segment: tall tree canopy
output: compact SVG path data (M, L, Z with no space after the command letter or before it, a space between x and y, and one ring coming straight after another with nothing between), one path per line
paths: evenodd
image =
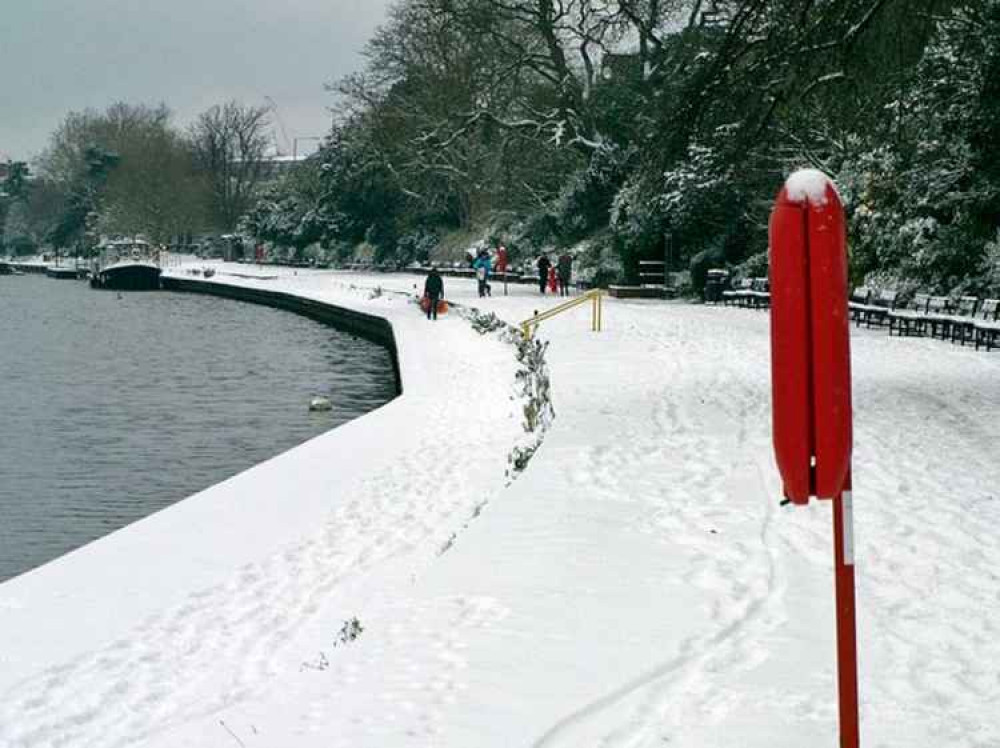
M171 124L171 114L165 105L150 106L115 103L103 111L70 112L51 137L49 146L38 161L38 173L46 191L60 206L56 214L51 216L46 238L58 247L93 244L99 234L144 235L156 241L166 241L171 236L190 231L202 224L204 196L188 143Z
M999 169L992 149L1000 129L997 101L997 0L400 0L368 46L366 69L334 84L341 121L318 161L317 189L311 191L309 222L329 241L351 241L363 235L379 246L382 257L407 252L417 237L439 228L480 226L506 215L517 244L528 248L597 236L617 250L626 276L641 256L662 257L668 246L676 267L757 260L764 247L770 202L785 174L800 165L823 167L843 184L852 223L855 273L910 277L914 282L952 288L977 282L996 236Z

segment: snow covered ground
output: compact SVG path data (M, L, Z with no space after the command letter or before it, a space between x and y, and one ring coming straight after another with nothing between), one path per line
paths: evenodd
M213 280L288 290L388 317L396 331L405 394L387 406L79 551L0 586L0 746L484 747L543 746L790 748L837 745L830 506L782 507L770 443L768 321L765 312L674 303L605 301L605 332L592 334L585 307L544 324L556 419L526 471L511 483L506 454L524 441L512 348L494 335L480 336L454 313L432 325L401 295L364 289L411 291L420 278L284 270L268 281L232 276L254 272L222 266ZM853 336L856 422L854 475L863 745L917 747L1000 747L1000 387L1000 355L862 329ZM556 303L524 286L511 286L511 297L475 300L474 282L445 279L447 296L516 321Z

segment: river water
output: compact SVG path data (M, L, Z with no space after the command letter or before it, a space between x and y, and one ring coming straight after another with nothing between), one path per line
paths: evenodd
M165 292L123 293L91 290L85 282L26 276L0 276L0 582L156 511L387 402L396 394L391 357L386 349L289 312L213 297ZM308 412L310 398L322 394L334 401L332 412Z

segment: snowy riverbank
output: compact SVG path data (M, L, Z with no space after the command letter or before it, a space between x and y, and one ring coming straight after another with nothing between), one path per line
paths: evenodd
M421 278L268 269L269 280L246 278L248 267L218 267L214 281L290 291L385 317L395 328L404 393L397 401L146 520L0 587L0 744L16 746L607 746L833 746L836 739L829 506L778 507L778 480L770 454L767 315L750 311L653 302L605 302L605 333L591 334L585 308L544 324L557 418L526 472L509 486L507 454L524 439L512 348L493 336L481 336L454 313L432 325L403 296ZM1000 743L1000 719L990 705L1000 685L1000 539L1000 461L1000 357L945 344L861 330L853 339L857 419L855 472L863 740L867 746L986 746ZM447 295L516 321L555 302L518 285L509 298L474 299L474 282L448 280ZM339 634L356 617L363 629L354 641Z

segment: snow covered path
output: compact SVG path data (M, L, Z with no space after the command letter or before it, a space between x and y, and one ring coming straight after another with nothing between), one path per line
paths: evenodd
M415 277L291 273L268 283L386 314L397 329L406 395L397 402L53 565L0 587L0 745L33 746L542 746L794 748L837 745L830 506L782 507L770 448L767 314L753 311L663 303L606 301L605 333L590 333L585 308L544 324L557 419L524 475L505 488L506 449L522 436L510 393L515 367L506 346L470 332L455 316L432 327L391 294L369 301L349 285L411 290ZM889 338L884 332L860 331L852 338L855 382L855 497L863 744L867 746L994 748L1000 744L1000 538L1000 357L935 341ZM474 300L473 284L446 278L448 295L517 321L555 302L517 286L509 298ZM74 589L95 578L107 596L129 558L140 558L148 591L128 588L112 599ZM342 623L356 616L365 629L355 641L337 642ZM290 511L289 479L304 487ZM323 466L332 461L345 479L336 481Z

